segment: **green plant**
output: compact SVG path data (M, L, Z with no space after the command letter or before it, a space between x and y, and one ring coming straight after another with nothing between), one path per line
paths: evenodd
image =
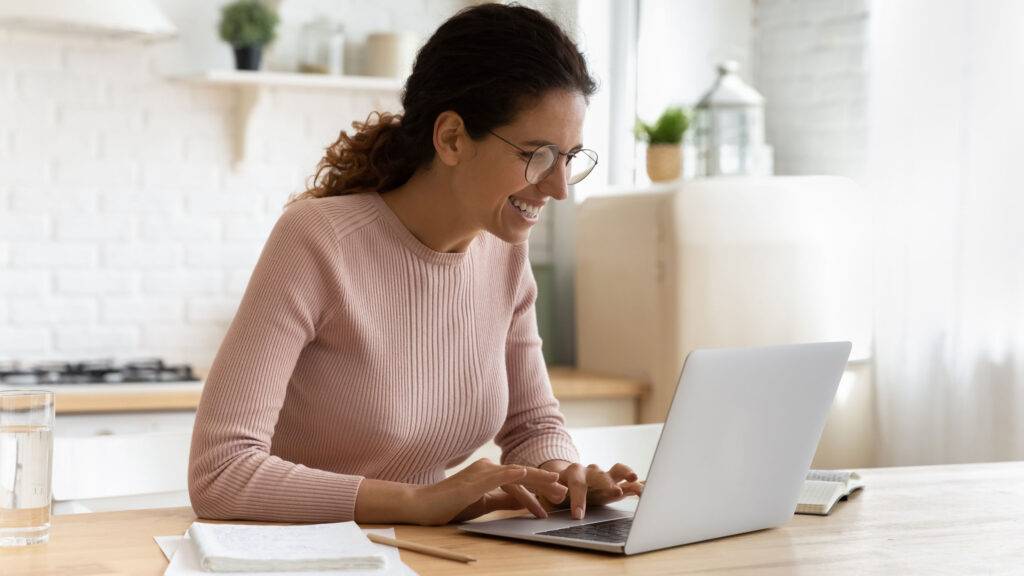
M219 25L219 33L221 38L236 48L266 45L275 39L275 29L279 20L277 14L260 0L238 0L222 8L222 18Z
M653 125L645 123L638 119L635 131L637 137L651 144L680 144L683 136L689 125L689 118L686 111L681 107L675 106L667 108Z

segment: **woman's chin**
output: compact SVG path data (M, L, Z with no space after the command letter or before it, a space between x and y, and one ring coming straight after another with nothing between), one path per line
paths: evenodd
M506 227L503 227L497 231L492 231L492 234L504 241L511 244L516 244L528 241L530 234L529 230L511 230Z

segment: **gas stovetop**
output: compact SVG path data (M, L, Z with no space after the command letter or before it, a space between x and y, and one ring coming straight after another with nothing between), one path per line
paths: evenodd
M166 364L160 359L143 359L118 363L107 359L76 362L45 362L28 365L23 365L17 362L0 362L0 385L11 386L31 386L105 384L194 383L200 382L188 364L174 365Z

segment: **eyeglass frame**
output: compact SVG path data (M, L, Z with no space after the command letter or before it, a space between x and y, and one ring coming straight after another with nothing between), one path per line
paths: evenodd
M489 133L525 154L529 153L530 157L527 160L524 170L524 178L531 184L538 184L549 176L554 169L558 159L561 156L566 156L570 161L578 154L585 151L593 154L593 164L590 168L580 179L575 182L570 182L566 180L566 185L573 185L577 184L586 178L591 173L598 163L598 155L596 151L582 147L574 152L561 152L555 144L540 145L531 151L523 148L508 140L489 129ZM543 148L553 149L557 154L556 159L537 182L530 182L528 175L530 163L534 160L536 153Z

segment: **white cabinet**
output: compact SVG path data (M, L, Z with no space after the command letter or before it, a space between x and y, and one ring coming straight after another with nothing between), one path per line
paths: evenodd
M55 424L53 466L54 514L188 505L187 486L188 456L195 413L190 411L174 412L58 415Z
M169 411L167 412L140 412L85 414L57 414L54 437L83 437L121 435L191 430L195 419L195 411Z

